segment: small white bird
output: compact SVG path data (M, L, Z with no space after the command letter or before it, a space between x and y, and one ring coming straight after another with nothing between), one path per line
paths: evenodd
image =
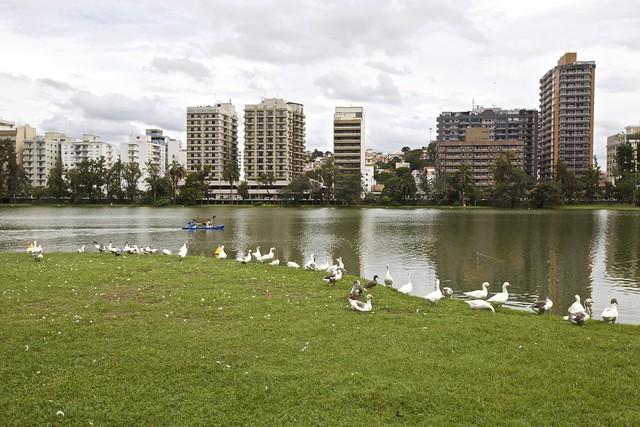
M40 252L32 253L32 258L37 262L39 262L43 260L43 254L40 250Z
M436 278L436 290L435 290L424 297L427 300L433 304L435 304L440 300L443 298L443 293L441 292L440 285L440 280Z
M615 323L617 319L618 315L618 302L616 298L614 298L610 301L610 305L604 309L601 315L602 319L606 322Z
M586 312L585 307L581 304L579 295L575 295L574 298L575 298L575 302L569 307L568 312L570 314L575 314L583 312Z
M105 247L97 242L98 241L93 241L94 247L97 251L102 252L106 251L105 250Z
M260 246L258 246L256 250L256 251L251 254L256 260L260 262L261 260L262 255L260 251Z
M76 250L76 252L80 254L80 253L84 253L85 251L85 245L82 245L81 247Z
M385 286L392 287L393 285L393 279L390 274L389 267L389 266L387 263L386 270L386 274L384 280L384 282Z
M500 307L505 303L506 303L509 297L509 295L507 289L510 285L510 283L508 282L503 282L502 292L498 293L497 293L487 300L490 303L498 307Z
M164 255L172 255L172 252L170 250L166 249L162 249L161 253Z
M260 261L263 262L270 261L274 259L274 252L275 248L271 247L269 252L266 254L261 256Z
M348 299L349 302L353 311L365 312L369 312L372 311L372 301L373 297L370 293L367 296L367 302L363 302L356 300Z
M533 311L539 314L549 313L553 306L553 303L551 299L547 297L544 301L538 301L532 304L530 307Z
M399 292L404 294L408 294L413 290L413 286L411 280L411 273L408 273L408 282L402 286L398 289Z
M493 306L488 302L484 300L471 300L465 301L469 306L472 310L489 310L493 312L495 315L495 310Z
M300 265L295 262L291 261L287 262L287 267L296 268L300 268Z
M280 263L279 259L277 259L272 261L268 264L274 266L278 266Z
M220 246L220 250L219 252L216 256L216 258L221 259L225 259L227 258L227 254L226 253L224 250L224 245L222 245Z
M581 312L579 312L571 314L568 315L563 317L564 320L567 320L574 324L581 326L582 325L587 321L589 320L591 316L585 311Z
M185 242L180 249L178 253L179 258L182 259L186 258L188 250L187 247L186 242Z
M346 272L346 269L341 256L336 259L338 267L344 271L342 272Z
M316 270L317 267L316 262L315 255L313 254L311 254L307 262L305 263L304 268L307 269L312 270Z
M482 283L482 289L480 290L476 290L462 293L466 296L473 299L486 299L488 295L488 291L487 288L491 285L487 282Z
M442 290L442 292L445 298L452 298L454 293L453 289L449 287L443 287Z
M336 272L332 274L328 275L323 278L324 281L330 284L334 284L338 281L342 279L342 269L338 268Z

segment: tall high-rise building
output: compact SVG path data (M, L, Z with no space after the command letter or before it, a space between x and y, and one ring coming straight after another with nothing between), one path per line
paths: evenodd
M569 52L562 56L555 67L548 71L540 80L540 104L538 150L538 162L539 178L550 179L555 175L558 162L562 162L568 169L579 175L585 174L592 165L593 155L595 62L591 61L577 61L577 53Z
M333 126L334 152L334 160L337 173L352 173L363 174L365 165L364 133L364 111L363 107L335 107Z
M225 197L229 194L222 192L229 187L223 179L223 171L227 162L231 161L238 162L237 114L233 104L229 103L217 103L211 106L187 107L187 173L193 173L207 166L210 167L209 188L215 197Z
M258 177L262 174L271 174L274 179L274 187L284 187L295 178L303 173L305 142L305 117L303 105L276 98L265 99L259 104L245 105L244 130L245 136L244 159L245 178L248 182L250 190L256 196L265 194L266 189L258 184Z
M524 169L527 174L533 177L537 177L537 143L538 111L534 109L503 109L496 107L487 108L476 105L471 111L451 112L442 112L437 119L437 141L460 141L465 139L466 129L481 127L490 129L490 137L497 141L502 140L522 140L524 149Z
M23 144L23 169L27 179L33 187L42 187L46 186L50 172L60 158L62 144L67 142L68 139L65 134L57 132L45 132L45 136L37 136L34 138L25 140Z

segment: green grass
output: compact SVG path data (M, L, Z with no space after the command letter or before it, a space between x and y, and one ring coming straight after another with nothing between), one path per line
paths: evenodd
M46 254L43 263L33 262L26 254L0 254L0 405L3 425L71 424L76 425L408 425L639 425L640 328L629 325L609 325L594 320L579 328L557 318L501 309L496 315L468 310L463 302L451 299L430 307L425 301L382 288L374 289L374 313L354 313L344 303L350 277L332 288L322 282L320 273L197 257L179 261L177 257Z

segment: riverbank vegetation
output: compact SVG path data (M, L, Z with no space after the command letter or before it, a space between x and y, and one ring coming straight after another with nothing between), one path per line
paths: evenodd
M374 309L370 314L349 311L345 299L353 276L331 287L321 280L322 273L199 257L127 256L46 253L40 264L25 254L0 253L0 349L4 360L0 367L0 400L5 425L69 423L76 425L386 425L399 422L410 425L575 425L584 423L602 425L634 425L639 423L640 344L637 326L589 322L580 328L556 317L500 309L496 314L472 311L460 300L444 300L434 307L422 300L379 287L372 289Z

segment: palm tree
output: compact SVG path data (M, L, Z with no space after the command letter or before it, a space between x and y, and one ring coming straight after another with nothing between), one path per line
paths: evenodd
M186 171L184 167L178 162L174 160L169 167L167 174L171 182L173 193L173 202L175 205L177 193L177 188L178 182L182 179L186 177Z
M238 167L237 162L233 161L228 161L225 165L223 171L223 179L230 184L230 200L232 200L233 183L239 181L240 174Z
M262 186L263 184L266 188L267 192L267 198L271 198L269 196L269 187L274 183L275 179L273 173L269 172L268 173L262 172L258 177L258 183Z

